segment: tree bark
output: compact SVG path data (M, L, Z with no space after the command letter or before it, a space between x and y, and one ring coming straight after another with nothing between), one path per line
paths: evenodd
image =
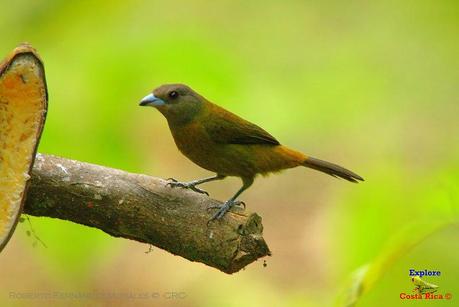
M24 213L36 216L44 216L62 219L97 228L115 237L121 237L151 244L192 261L201 262L227 273L235 273L258 258L271 254L262 236L263 226L259 215L236 208L232 209L222 220L207 223L215 209L207 210L211 206L222 204L204 195L181 188L169 188L165 180L140 174L135 174L96 165L43 154L37 154L24 208Z

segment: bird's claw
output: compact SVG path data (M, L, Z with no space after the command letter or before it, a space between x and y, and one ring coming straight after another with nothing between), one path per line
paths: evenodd
M245 210L245 202L244 202L241 200L237 200L233 202L235 203L231 206L231 207L235 206L240 207L244 210ZM223 204L224 205L220 205L210 206L205 209L208 211L214 209L219 209L225 205Z
M207 210L216 208L219 209L212 217L207 223L208 226L211 221L222 219L221 218L234 206L240 206L244 208L245 210L245 204L243 201L235 200L227 200L223 205L219 206L211 206L207 208Z
M246 209L246 205L244 201L237 201L237 204L236 202L235 206L239 206L243 208L244 210Z
M204 194L208 196L209 196L209 193L208 192L193 185L192 184L189 188L194 191L199 193Z
M197 187L196 186L195 184L191 183L184 182L180 182L173 178L168 178L169 182L165 185L168 186L169 186L173 188L178 187L188 189L190 189L198 193L205 194L209 197L209 193L208 192Z
M230 207L236 206L240 207L245 210L246 209L246 205L244 201L241 201L237 200L235 201L234 201L232 206ZM212 209L219 209L223 207L225 205L213 205L206 208L207 212L208 211Z

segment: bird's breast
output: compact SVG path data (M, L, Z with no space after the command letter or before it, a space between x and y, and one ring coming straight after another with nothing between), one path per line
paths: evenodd
M195 163L204 168L213 171L217 171L212 166L215 159L215 147L217 146L211 139L203 126L197 123L191 123L177 127L173 126L169 126L177 147L185 156Z

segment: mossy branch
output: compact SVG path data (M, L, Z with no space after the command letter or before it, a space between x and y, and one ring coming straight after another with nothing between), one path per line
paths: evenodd
M271 254L263 238L261 219L257 214L235 209L227 214L222 220L206 224L213 213L206 208L221 203L206 196L180 188L172 188L165 186L167 182L161 179L139 174L133 174L119 170L48 155L38 154L33 168L31 182L23 212L35 216L44 216L62 219L97 228L113 236L126 238L153 245L190 260L201 262L227 273L235 273L258 258Z

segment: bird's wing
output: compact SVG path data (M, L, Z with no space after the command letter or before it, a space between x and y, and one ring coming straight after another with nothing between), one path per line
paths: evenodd
M204 121L204 125L207 132L212 140L217 143L230 144L254 144L277 145L281 144L270 134L260 127L243 119L236 115L219 107L214 106L218 108Z

